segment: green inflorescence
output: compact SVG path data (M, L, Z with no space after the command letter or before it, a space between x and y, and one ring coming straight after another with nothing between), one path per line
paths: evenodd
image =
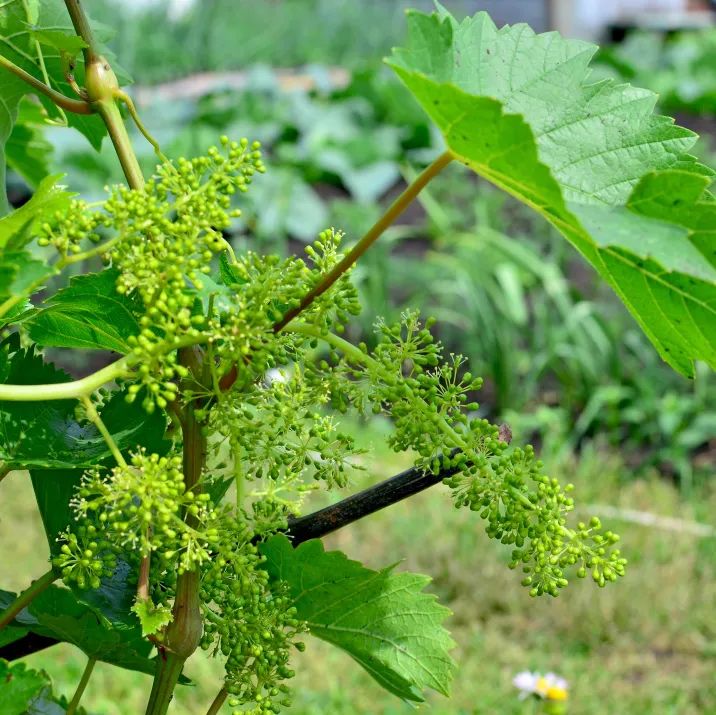
M281 707L290 705L289 689L284 682L295 675L288 665L291 649L304 650L303 642L295 639L307 628L297 617L285 588L280 583L269 586L268 574L260 567L264 560L252 542L253 534L241 520L226 518L221 529L222 538L217 545L215 558L202 575L201 593L205 617L205 627L201 645L206 650L212 649L226 658L226 684L232 707L240 706L244 715L268 715L279 712Z
M178 574L199 571L204 628L201 646L226 659L226 689L237 712L265 715L288 703L289 654L304 647L298 636L304 629L281 582L270 582L256 544L287 526L289 517L299 513L304 493L319 486L345 487L361 453L350 436L342 432L333 414L354 410L361 414L384 413L392 420L391 448L416 453L416 465L436 475L448 467L452 474L445 479L457 507L467 506L485 519L487 535L513 547L511 567L521 567L531 595L555 594L566 585L570 568L602 585L624 574L625 562L614 545L619 538L594 520L570 529L566 517L574 506L570 489L544 475L531 447L515 448L502 439L498 428L480 417L473 396L483 382L466 371L462 356L447 356L417 313L407 312L397 324L376 323L376 346L354 345L340 337L349 321L361 308L348 271L282 330L275 327L341 261L341 233L330 228L306 249L307 259L260 255L250 250L236 257L222 234L238 211L232 208L232 195L246 191L254 175L264 170L258 145L224 139L204 157L159 165L157 175L141 189L114 188L99 210L75 201L67 215L44 227L42 241L65 255L80 255L87 236L118 272L117 292L139 296L141 333L130 338L128 400L141 394L145 410L166 409L176 416L189 403L208 440L209 465L196 486L187 490L178 451L165 456L138 451L113 468L87 472L73 502L79 525L65 535L54 563L68 583L93 588L114 569L120 554L137 568L141 559L150 560L148 592L134 606L146 632L158 637L168 623ZM213 504L212 489L223 484L219 472L235 481L234 506ZM180 364L178 350L192 346L198 350L197 365ZM231 385L222 385L223 377L233 370ZM318 351L328 350L327 359L316 359Z
M111 541L119 554L129 550L140 556L146 556L156 553L166 564L176 568L178 572L193 571L211 558L212 545L218 538L218 531L214 524L216 519L207 494L186 490L179 456L161 457L155 454L138 453L132 456L129 465L118 465L108 472L93 470L86 473L72 503L74 510L81 522L102 530L105 539ZM184 518L188 513L197 527L189 526Z
M68 584L75 584L81 589L95 589L100 587L102 577L111 575L117 565L117 557L115 551L115 544L100 535L102 532L94 525L89 523L78 525L74 530L65 532L57 539L61 542L60 553L52 559L53 566L58 569Z
M289 369L273 369L265 378L247 387L233 389L224 395L211 414L210 425L211 431L225 438L230 445L235 476L239 480L246 480L251 500L250 521L255 533L268 534L286 526L288 517L299 513L303 495L321 485L343 487L347 485L351 471L362 469L356 460L362 453L351 436L340 431L334 416L325 412L328 395L327 386L313 378L309 379L299 364Z
M555 594L567 584L566 569L575 565L580 578L588 569L599 586L624 574L626 561L614 546L619 537L608 531L602 534L598 520L593 519L588 527L580 524L575 531L567 527L566 514L574 508L570 484L563 490L557 480L545 476L532 448L512 448L500 438L498 427L475 415L480 405L470 401L470 395L481 386L482 380L462 371L463 357L452 355L447 362L442 362L442 350L427 327L421 326L416 313L408 312L397 325L377 324L378 344L370 354L364 343L356 350L341 344L340 340L323 335L334 349L346 351L341 355L336 352L315 371L316 376L331 370L333 405L345 409L351 404L364 411L385 412L392 418L395 430L388 441L396 451L413 450L419 455L417 464L436 474L450 467L457 473L443 481L452 489L456 507L467 506L485 518L487 535L514 547L511 567L521 564L526 575L523 581L532 595Z

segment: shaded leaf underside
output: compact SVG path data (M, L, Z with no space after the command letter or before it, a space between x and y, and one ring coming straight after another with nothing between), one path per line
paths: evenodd
M585 42L562 39L557 33L536 34L524 24L497 29L485 12L459 23L442 9L434 15L410 13L408 46L396 50L388 61L442 132L451 153L476 172L518 198L548 219L582 254L619 295L664 358L672 367L691 377L695 359L716 367L716 205L707 190L712 172L687 154L697 135L673 124L671 119L652 114L657 96L648 91L608 81L590 84L588 64L597 48Z

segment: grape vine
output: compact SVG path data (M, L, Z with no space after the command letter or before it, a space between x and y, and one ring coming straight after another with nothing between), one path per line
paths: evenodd
M48 185L22 211L0 220L0 260L13 261L11 291L0 296L0 326L9 335L0 344L0 414L15 451L0 466L0 474L25 466L53 472L73 466L59 501L66 522L59 526L39 496L42 475L32 475L52 549L50 571L3 605L0 625L30 630L28 617L40 625L42 639L63 639L41 620L50 599L71 599L77 619L87 614L124 644L130 655L94 650L78 636L89 661L71 708L75 709L98 658L155 674L146 714L165 715L187 659L199 648L224 661L225 683L208 711L213 715L227 702L235 714L268 715L290 705L294 654L305 650L303 635L312 632L345 649L386 688L405 700L419 701L425 687L445 692L454 667L448 653L453 643L441 625L446 613L422 590L426 581L417 575L370 570L299 536L301 531L318 536L435 483L446 485L456 508L467 507L483 520L487 536L504 544L530 596L557 595L574 575L604 586L626 574L617 533L603 529L598 517L575 522L573 488L548 476L531 446L514 445L506 431L482 418L475 396L483 382L467 370L465 357L447 354L432 334L433 320L407 310L394 325L376 317L373 347L344 338L361 305L352 274L354 265L431 179L453 160L461 161L541 212L607 276L621 296L630 290L622 275L604 266L639 249L632 244L613 250L599 232L615 221L668 224L682 239L684 216L664 216L658 172L677 171L697 183L709 172L684 153L690 144L684 132L658 121L641 126L655 155L642 152L633 160L635 200L615 190L630 182L606 175L603 185L580 192L546 134L584 121L591 95L580 74L558 125L548 127L534 96L523 97L520 82L487 90L465 75L459 58L476 36L501 49L506 33L493 33L485 14L459 24L442 9L433 16L412 16L409 50L397 51L390 63L442 129L448 146L349 250L341 230L327 227L300 256L281 257L248 250L236 254L226 235L242 209L242 196L266 170L259 143L223 136L200 157L167 159L142 123L97 40L78 0L64 0L71 24L56 39L65 74L58 78L81 99L67 97L39 75L45 64L1 57L2 73L70 113L90 116L112 140L128 184L108 188L105 200L89 204ZM123 352L112 364L74 382L42 361L34 347L21 348L18 335L43 309L29 300L47 279L71 264L99 256L105 270L73 280L53 298L84 333L45 341L36 322L31 333L38 347L96 347ZM385 415L392 426L389 447L415 457L400 486L379 485L341 504L315 515L303 515L308 492L349 488L361 466L362 451L340 421L347 415ZM157 154L156 170L147 180L141 172L118 107L122 102ZM650 334L659 350L684 372L695 358L712 359L704 342L697 351L656 327ZM524 31L514 42L534 41L528 50L541 58L518 68L538 87L544 78L530 75L536 66L568 57L571 45L544 58L542 40ZM643 259L639 268L664 291L681 290L689 266L652 272ZM44 456L22 451L28 432L33 440L49 434L63 424L62 445ZM109 583L130 595L131 606L117 616L103 595ZM20 29L28 24L24 4L11 0L7 4ZM70 72L82 50L83 88ZM617 103L623 90L605 84L600 91ZM345 621L358 640L336 634L336 623ZM479 74L493 60L478 57L473 62ZM32 243L47 260L43 265L26 248ZM627 302L640 322L645 320L636 301ZM694 259L699 279L707 280L706 268ZM331 610L355 595L355 607ZM387 658L385 644L402 644ZM106 319L97 306L115 311ZM42 403L34 414L25 403Z

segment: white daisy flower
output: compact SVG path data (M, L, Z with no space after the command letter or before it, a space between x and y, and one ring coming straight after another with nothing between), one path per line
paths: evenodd
M540 673L528 671L522 671L513 678L513 685L520 690L520 700L533 695L546 700L557 701L563 701L567 699L568 695L568 685L566 680L552 672L542 675Z

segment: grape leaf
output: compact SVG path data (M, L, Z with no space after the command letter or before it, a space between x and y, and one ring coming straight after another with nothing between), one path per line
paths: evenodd
M406 701L422 702L425 688L431 688L447 696L455 665L448 652L455 644L441 624L450 612L422 589L431 581L428 576L406 573L394 573L392 567L377 571L370 570L337 551L326 553L320 540L307 541L294 550L286 536L274 536L260 547L266 559L265 567L271 578L288 584L299 617L307 622L312 634L346 651L384 688Z
M667 363L689 377L696 359L716 367L716 266L713 261L716 220L712 198L706 191L712 172L686 153L694 144L696 135L653 113L657 96L648 91L606 81L589 83L589 63L597 48L589 43L563 39L556 33L536 34L524 24L497 29L485 12L459 23L441 7L434 15L410 13L408 46L396 50L388 61L443 134L452 156L542 214L579 250L621 298ZM684 182L677 195L664 193L676 181ZM691 213L698 212L700 224L694 226Z
M0 326L16 321L24 314L26 309L31 308L28 297L43 282L55 272L53 268L42 261L35 258L26 250L0 252L0 301L8 301L9 309L3 308L3 314L0 318Z
M6 645L18 640L26 635L28 632L27 628L6 626L0 629L0 648Z
M71 279L68 287L60 290L43 303L42 307L25 318L23 322L31 339L39 345L46 346L112 350L125 354L131 351L126 339L139 334L140 326L135 316L138 312L136 299L116 292L118 269L110 268L98 273L81 275Z
M18 614L12 625L25 627L33 633L73 644L80 649L89 657L128 669L153 674L155 666L149 655L153 646L142 636L139 625L129 626L122 623L112 623L98 611L85 603L80 602L72 591L58 586L52 585L33 600L29 606ZM0 607L5 607L16 597L12 593L0 591Z
M135 613L140 622L143 636L154 635L170 623L172 619L172 614L171 609L163 605L155 606L151 599L145 600L138 600L132 607L132 612Z
M0 659L0 712L4 715L24 715L33 700L39 696L50 684L49 676L43 671L38 672L27 668L26 664L20 663L10 665L7 661Z
M21 249L33 239L38 226L49 219L56 213L65 210L74 195L56 184L62 175L53 175L45 178L40 184L31 199L21 207L6 216L0 218L0 250L8 248Z
M32 37L42 44L49 46L60 52L64 52L73 57L77 55L82 49L88 47L87 43L79 36L72 32L60 30L48 29L36 29L30 26Z
M36 189L42 181L50 172L49 163L54 149L42 132L42 126L44 122L41 107L25 97L20 103L17 119L5 147L7 166L21 176L31 188Z
M136 619L131 610L135 600L136 592L136 577L132 579L132 570L129 564L124 560L120 559L112 575L102 579L100 588L84 590L73 587L73 591L80 601L98 610L112 623L123 623L127 625L136 625Z
M68 193L55 183L60 176L48 176L40 182L34 195L28 202L18 209L0 219L0 326L13 321L21 315L27 306L27 299L32 292L40 288L44 280L56 272L54 268L31 254L25 247L34 237L38 224L51 218L55 212L62 211L67 205L73 194Z

